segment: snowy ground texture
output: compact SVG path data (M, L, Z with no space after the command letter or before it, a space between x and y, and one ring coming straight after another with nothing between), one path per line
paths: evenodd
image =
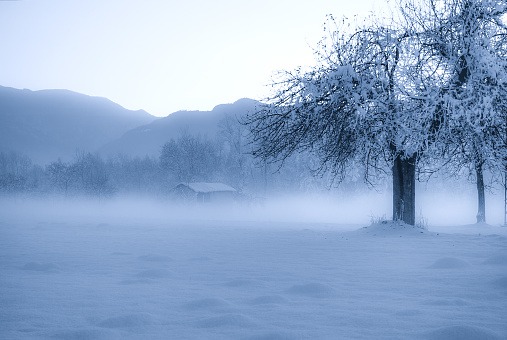
M44 209L36 211L28 206L22 211L4 205L0 210L0 339L394 339L467 340L507 339L507 228L486 225L455 227L429 226L429 231L400 224L344 225L330 223L250 221L237 219L178 218L165 216L137 218L127 211L117 211L115 215L101 214L88 207L82 210L52 213Z

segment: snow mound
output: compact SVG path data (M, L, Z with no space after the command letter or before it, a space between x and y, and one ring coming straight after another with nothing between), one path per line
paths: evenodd
M467 302L461 299L433 299L425 302L423 303L427 305L442 306L466 306Z
M462 325L458 326L453 326L440 328L429 333L427 335L426 339L431 340L499 340L500 338L496 335L487 330L481 328L470 326L465 326Z
M90 339L99 340L120 339L120 336L112 331L108 330L98 329L78 329L76 330L72 330L62 331L58 332L51 336L52 339L77 340L92 340Z
M507 276L505 276L500 278L499 278L492 281L492 284L497 288L498 288L502 289L507 290Z
M207 309L211 309L227 307L230 305L228 302L222 299L216 298L203 298L205 299L200 299L192 301L184 305L184 308L194 311L195 310Z
M389 221L385 220L385 221L376 222L366 227L364 227L352 232L354 234L374 236L385 237L390 237L417 236L429 234L428 230L426 228L419 226L415 226L407 224L402 221Z
M334 289L326 285L319 283L308 283L310 284L295 285L291 287L287 290L288 293L298 295L315 298L327 298L333 295Z
M288 300L281 296L275 295L271 296L260 296L251 300L250 303L252 305L257 305L276 304L283 304L287 302L287 301Z
M423 312L419 310L413 309L403 309L405 310L401 310L395 313L396 316L407 317L411 317L421 315Z
M108 318L97 324L101 327L108 328L121 328L140 327L148 325L153 323L153 318L150 314L142 313L138 313L136 314L131 314L112 317Z
M22 270L32 271L47 272L54 272L59 270L58 266L56 264L50 263L44 263L30 262L21 267Z
M146 256L141 256L137 258L140 260L150 262L169 262L173 260L170 257L161 255L144 255Z
M470 266L470 264L462 260L456 258L450 257L446 257L444 258L438 259L435 263L430 266L429 267L429 268L436 269L458 269L465 268Z
M212 258L206 256L202 256L200 257L194 257L189 259L188 261L195 262L203 262L212 261Z
M201 320L196 325L201 328L210 328L233 327L241 327L239 328L247 327L247 328L255 326L255 323L249 318L243 315L239 314L228 314L219 316L212 317Z
M152 281L148 279L139 279L131 280L133 279L129 279L127 280L123 280L118 283L121 285L130 285L143 284L147 284L152 283Z
M493 256L486 259L483 263L483 264L494 265L507 265L507 254L503 254L501 255Z
M171 272L165 269L150 269L152 270L147 270L140 272L136 275L136 277L141 278L155 279L160 278L167 278L172 276Z
M291 335L283 333L271 332L273 333L264 333L250 336L244 339L247 340L291 340L297 338L293 335Z
M235 287L237 288L242 287L256 287L261 285L261 283L260 282L256 280L244 279L238 279L230 281L224 283L224 286L231 287Z

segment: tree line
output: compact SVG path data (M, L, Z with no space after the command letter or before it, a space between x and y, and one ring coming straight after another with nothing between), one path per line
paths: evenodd
M184 130L178 138L168 140L162 147L158 157L135 157L119 154L105 157L92 152L76 151L74 159L64 161L57 159L45 165L34 164L28 156L14 152L0 152L0 195L27 195L36 196L55 195L63 197L85 196L102 198L123 195L168 195L178 183L203 182L221 182L232 186L247 197L264 196L270 192L297 191L302 192L326 190L328 186L325 177L314 177L312 170L312 158L300 155L295 156L281 168L277 165L260 163L249 153L246 128L233 116L226 116L220 121L218 134L211 138L199 135L192 135Z

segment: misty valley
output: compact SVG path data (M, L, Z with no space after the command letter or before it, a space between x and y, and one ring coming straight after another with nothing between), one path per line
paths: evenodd
M327 16L324 36L314 48L315 64L273 73L270 95L261 101L245 98L204 111L179 111L158 118L143 110L129 110L103 97L94 97L67 90L31 90L0 86L0 339L225 339L270 340L294 339L505 340L507 336L507 2L497 0L399 0L386 15L373 12L366 19ZM190 85L184 90L195 100L204 77L216 79L224 70L181 79L172 75L170 81ZM176 45L170 45L170 52L190 59L195 70L227 59L209 53L203 67ZM146 54L152 63L166 61L158 48ZM130 35L126 40L130 50L143 50ZM143 23L127 17L128 26L142 29ZM149 92L141 78L131 88ZM18 2L0 2L1 8L17 8ZM246 38L249 50L263 50ZM174 92L158 89L168 101ZM144 58L142 76L151 71ZM245 61L249 68L259 61ZM133 4L122 2L122 10Z
M147 117L147 113L128 111L105 99L90 97L66 91L32 91L1 88L0 97L2 140L0 154L0 191L2 195L14 195L28 197L52 196L69 198L76 197L101 198L136 195L166 198L179 183L201 182L222 183L232 186L245 197L264 196L265 191L289 190L295 188L301 191L326 188L326 182L311 175L311 164L306 160L293 159L278 171L278 165L262 165L249 155L246 127L239 121L253 110L257 102L247 99L240 100L233 104L220 105L210 112L176 112L164 118ZM150 122L146 125L134 126L141 122ZM46 123L40 124L42 118Z
M505 322L507 290L507 228L497 227L503 220L503 201L501 184L487 194L489 224L474 224L477 204L475 187L466 174L462 177L435 174L429 181L418 184L418 217L416 226L389 221L392 207L389 178L381 175L373 188L364 184L360 169L355 169L338 185L330 174L318 172L317 161L309 152L288 157L284 163L261 163L249 154L245 127L240 121L248 106L251 110L255 101L243 100L232 104L218 106L204 124L189 113L158 119L129 131L94 151L79 144L52 142L64 137L35 125L30 130L39 143L19 143L20 149L0 150L0 304L0 337L11 339L319 339L503 339L507 333ZM52 126L77 138L81 124L57 125ZM34 147L57 143L48 149L62 154L45 154ZM83 133L82 138L96 136L92 129ZM214 192L230 194L207 197ZM166 134L167 140L155 137Z
M251 153L253 147L248 138L248 127L244 123L248 114L253 113L260 102L244 98L232 104L219 105L209 112L180 111L163 118L157 118L140 111L129 111L103 98L90 97L68 91L34 91L0 88L1 129L0 170L0 196L4 199L78 202L82 200L118 201L134 199L189 204L199 203L198 192L184 195L176 189L180 184L203 183L217 183L226 185L234 190L232 201L227 202L241 210L245 206L284 201L291 202L298 207L307 206L306 214L316 210L322 215L342 213L353 214L349 203L367 199L368 205L357 204L360 209L353 220L357 223L367 223L372 219L391 218L392 200L389 194L392 188L388 174L383 173L365 185L360 164L350 170L341 181L319 168L319 160L309 152L298 153L280 162L269 163L255 158ZM474 186L474 175L466 170L456 175L441 171L431 175L429 180L422 175L418 186L417 221L422 223L465 224L473 223L475 219L476 192ZM486 182L489 187L487 211L492 223L500 224L503 220L503 187L498 178L486 174ZM311 206L316 196L329 204L329 213ZM40 125L41 118L49 122ZM220 205L220 200L215 200L214 205Z

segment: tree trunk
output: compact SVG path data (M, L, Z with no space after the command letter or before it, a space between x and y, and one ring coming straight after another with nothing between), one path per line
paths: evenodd
M393 176L393 220L401 220L410 225L415 225L415 156L403 159L399 156L397 156L394 161L392 170Z
M507 161L504 161L506 165L505 164L504 173L504 226L507 226Z
M483 174L482 163L478 162L477 164L476 162L476 172L477 180L476 180L478 195L478 204L477 223L486 222L485 207L485 197L484 178Z

